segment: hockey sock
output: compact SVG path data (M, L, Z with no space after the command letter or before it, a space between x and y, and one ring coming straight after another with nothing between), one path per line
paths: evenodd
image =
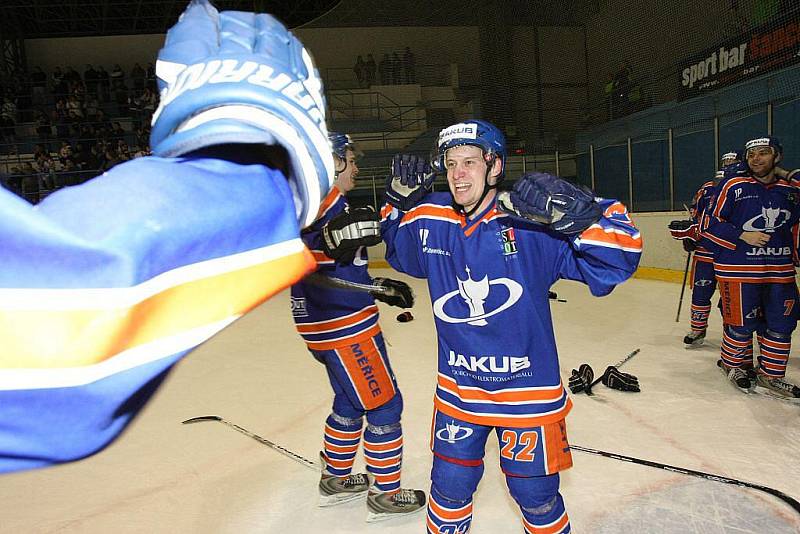
M775 377L782 378L785 376L787 363L791 347L791 337L787 334L781 334L768 330L762 335L758 335L758 341L760 350L759 361L760 372L765 374L771 378Z
M455 502L445 499L432 488L428 501L427 518L427 534L453 533L464 534L468 533L471 526L473 503L471 498L464 502Z
M326 420L324 440L324 453L327 466L325 471L333 476L344 477L351 473L362 432L362 418L352 419L332 413Z
M691 316L690 325L692 330L697 332L707 330L708 319L712 305L703 306L692 303L691 308Z
M536 509L521 508L523 519L524 532L527 534L538 534L544 532L555 534L565 534L569 533L571 529L569 520L562 497L559 492L551 502Z
M391 424L377 426L369 424L364 434L364 452L367 469L375 478L375 488L380 491L387 492L393 492L400 489L403 438L400 422Z
M741 335L736 337L729 331L729 327L723 327L723 337L721 347L721 358L726 367L733 368L752 365L753 347L751 334L746 338L742 338Z

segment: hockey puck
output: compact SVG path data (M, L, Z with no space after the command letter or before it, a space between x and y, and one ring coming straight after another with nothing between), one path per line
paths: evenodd
M414 318L411 312L407 311L400 314L396 318L398 322L402 322L403 323L412 321Z

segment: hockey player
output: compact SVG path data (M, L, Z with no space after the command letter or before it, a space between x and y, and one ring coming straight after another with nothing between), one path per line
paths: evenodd
M162 96L152 127L151 144L155 156L131 160L82 185L57 191L35 207L0 189L0 395L0 473L80 459L101 449L122 431L183 355L271 296L292 284L317 265L299 237L301 227L313 222L333 172L321 84L308 53L292 34L270 15L217 10L205 0L194 0L168 34L156 66Z
M777 177L775 169L782 157L782 146L773 136L749 140L745 146L745 157L752 176L726 179L720 185L708 223L702 234L703 240L709 244L714 255L714 267L722 298L723 336L719 366L736 387L747 393L755 387L769 394L791 399L800 398L800 388L784 380L791 344L791 335L796 326L797 314L797 293L794 264L797 258L792 238L800 215L800 195L797 189ZM752 333L756 331L760 350L757 373L752 372Z
M550 286L560 278L583 281L595 295L605 295L634 272L639 260L642 242L623 205L615 201L601 199L556 177L532 172L519 179L513 191L497 192L507 161L504 135L489 122L474 119L440 131L436 167L446 170L450 193L427 193L434 178L429 166L414 156L396 156L387 186L382 226L389 264L405 273L427 279L438 333L439 361L432 436L433 464L426 529L433 533L466 533L471 526L473 496L483 472L484 447L489 434L494 431L500 441L500 461L511 494L521 508L525 532L567 533L571 529L559 489L559 472L572 466L564 419L572 406L561 380L547 296Z
M721 161L721 167L712 180L705 182L694 195L692 204L689 208L690 220L672 221L669 226L672 237L681 241L685 250L690 253L694 251L692 266L692 296L690 322L690 330L683 339L684 344L687 349L695 348L701 346L704 342L711 306L711 300L716 288L716 281L714 274L712 253L699 243L699 229L710 203L714 197L715 188L724 176L724 169L741 161L741 157L738 152L728 152L723 155Z
M292 311L297 328L315 359L324 364L334 393L332 412L326 420L324 434L324 452L320 453L325 468L319 483L320 506L330 506L367 496L368 521L374 521L420 510L426 505L424 491L400 488L403 439L401 425L402 397L391 368L379 321L375 298L405 309L413 305L413 295L409 286L403 282L386 278L371 279L367 269L367 255L364 247L357 248L351 257L335 260L327 256L324 231L328 231L327 223L349 209L344 195L353 189L358 172L355 147L347 135L331 132L330 137L337 172L333 187L323 201L316 221L302 232L302 239L315 256L319 268L312 278L304 280L292 287ZM381 292L360 293L316 285L319 275L356 282L392 288L392 298ZM362 433L366 466L369 474L351 474ZM366 429L362 430L364 415L367 419Z

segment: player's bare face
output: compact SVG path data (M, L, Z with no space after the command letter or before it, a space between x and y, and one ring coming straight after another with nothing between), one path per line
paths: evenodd
M335 182L336 187L343 193L346 193L355 188L355 180L358 175L359 171L353 151L348 149L345 154L345 161L337 160L337 168L341 168L344 167L344 170L339 172Z
M771 147L758 147L748 150L747 155L747 162L755 177L758 179L764 178L769 179L777 163L776 156Z
M475 207L483 194L486 177L487 165L482 149L476 146L464 145L447 150L445 158L445 164L447 171L448 185L456 203L464 208L468 212ZM483 204L488 205L494 197L495 190L491 190L484 200ZM495 177L490 177L490 183L494 183ZM481 206L480 212L486 206Z

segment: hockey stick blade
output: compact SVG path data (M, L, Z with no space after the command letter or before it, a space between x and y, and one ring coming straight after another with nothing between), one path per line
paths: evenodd
M200 422L213 421L217 421L226 425L271 448L289 458L303 465L316 471L322 471L320 465L275 443L219 416L212 415L206 416L199 416L182 421L182 424L190 424Z
M781 500L787 504L800 514L800 502L783 492L769 487L723 476L670 465L652 461L586 447L570 444L570 449L578 451L636 464L652 467L668 471L695 477L701 478L712 481L761 491L769 494Z

